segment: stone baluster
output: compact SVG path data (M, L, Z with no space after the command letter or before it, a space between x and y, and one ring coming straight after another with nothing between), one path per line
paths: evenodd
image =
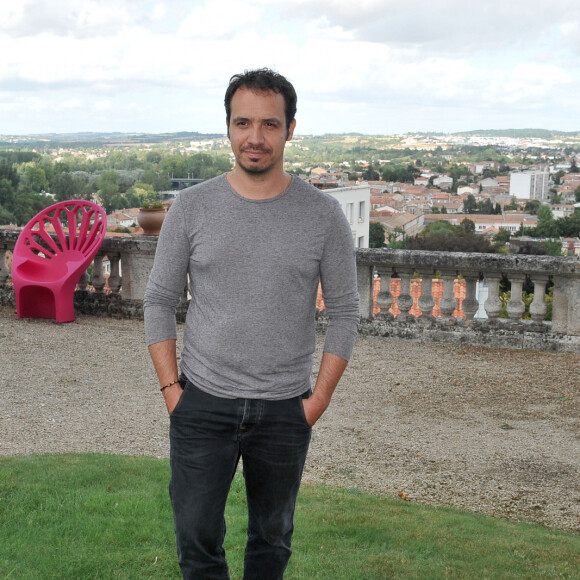
M122 280L120 274L120 254L109 254L110 268L110 273L108 282L109 290L114 294L118 294L122 284Z
M409 312L413 305L413 298L411 294L411 279L413 272L413 268L402 267L398 267L397 272L401 280L401 292L397 300L397 305L401 312L400 316L406 317L411 316Z
M94 258L94 266L92 284L96 292L103 292L106 283L106 279L104 275L103 268L103 255L99 254Z
M390 290L391 286L392 271L389 267L388 269L378 266L377 268L380 278L380 291L377 297L377 304L380 308L380 311L376 317L382 319L393 318L393 316L389 311L390 308L394 301L394 297Z
M77 288L82 291L88 290L87 289L89 281L89 277L87 271L86 271L84 272L83 272L77 284Z
M418 305L424 317L428 317L432 316L432 311L435 306L435 300L432 293L433 277L433 270L420 269L419 272L422 278L422 286L421 284L422 291L418 301Z
M9 272L6 260L6 248L0 248L0 285L4 285L7 281L9 276Z
M502 308L502 302L499 297L499 293L501 277L501 273L486 273L485 277L488 287L488 297L484 304L485 311L489 319L494 319L498 318Z
M360 315L362 320L371 320L373 316L373 267L365 264L357 264L357 283L360 300Z
M462 308L467 320L473 319L479 308L479 303L476 297L477 285L479 277L478 273L467 272L463 274L466 285L466 296L462 304Z
M511 320L520 320L525 311L525 304L522 299L522 294L523 284L525 280L525 275L510 275L511 289L511 294L507 306L507 311L508 315Z
M457 307L457 301L454 295L454 286L456 275L456 271L444 270L441 272L443 280L443 295L440 301L440 308L444 317L451 317Z
M536 322L542 322L547 314L548 307L545 300L545 296L546 286L549 278L548 276L535 275L531 277L534 287L534 297L529 309L531 318Z

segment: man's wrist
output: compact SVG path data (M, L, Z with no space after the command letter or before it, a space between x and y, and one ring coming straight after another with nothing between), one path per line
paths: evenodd
M167 389L175 386L180 384L179 379L176 379L172 381L162 386L161 386L160 390L162 393Z
M322 388L317 388L315 387L311 396L310 399L318 405L326 409L330 405L331 396L324 393Z

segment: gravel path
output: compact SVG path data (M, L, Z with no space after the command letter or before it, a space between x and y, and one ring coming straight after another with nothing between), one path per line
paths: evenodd
M355 353L329 409L316 426L304 480L372 491L426 504L448 506L580 532L580 355L505 350L465 346L427 345L399 340L359 338ZM13 309L0 308L0 455L76 452L112 453L168 457L168 420L145 344L142 322L80 316L75 323L59 325L44 320L17 320Z

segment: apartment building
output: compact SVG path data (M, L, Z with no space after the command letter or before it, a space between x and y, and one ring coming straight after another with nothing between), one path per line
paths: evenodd
M548 195L550 184L550 175L547 168L542 170L535 170L512 173L510 176L510 185L509 192L510 196L520 199L535 199L540 201L544 201L548 199Z
M369 234L370 220L369 220L371 201L371 188L367 185L362 186L341 187L324 191L338 200L350 224L353 237L354 244L356 248L369 248Z

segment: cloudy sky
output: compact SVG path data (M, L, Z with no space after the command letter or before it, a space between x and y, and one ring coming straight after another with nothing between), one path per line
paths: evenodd
M224 132L223 93L231 75L244 69L269 66L292 80L298 92L297 134L356 132L371 134L390 134L417 131L455 131L492 128L540 128L580 131L580 13L577 0L404 0L22 0L0 3L0 134L96 131L149 132L185 131Z

